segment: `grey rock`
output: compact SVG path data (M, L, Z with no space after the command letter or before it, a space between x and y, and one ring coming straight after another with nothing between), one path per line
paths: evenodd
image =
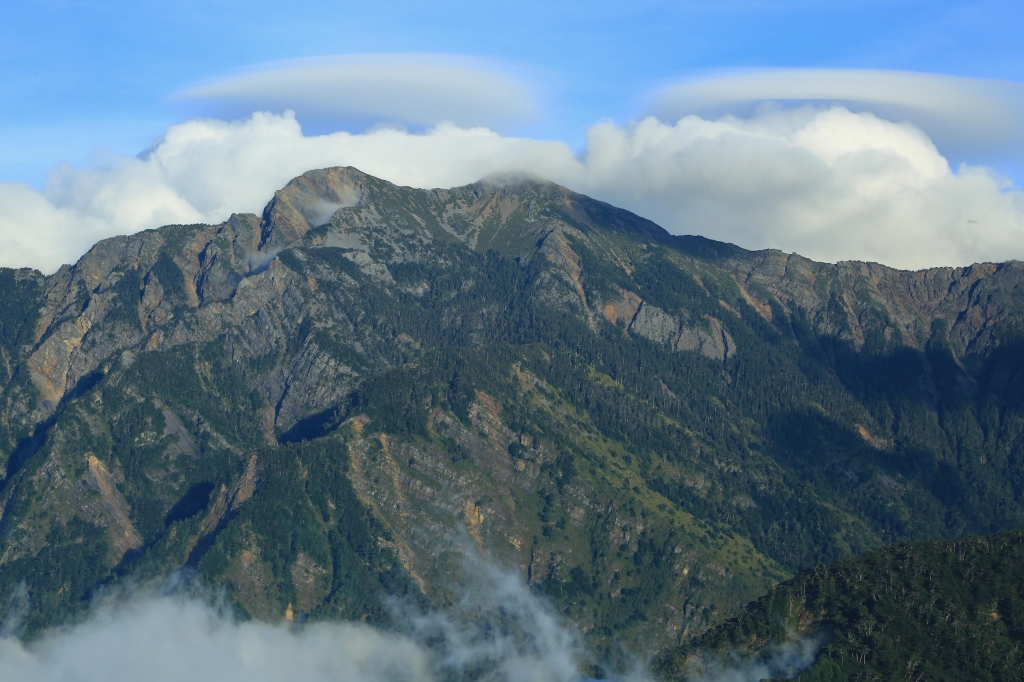
M657 307L644 302L640 307L631 325L630 330L650 340L660 343L667 343L679 332L679 320L667 314Z

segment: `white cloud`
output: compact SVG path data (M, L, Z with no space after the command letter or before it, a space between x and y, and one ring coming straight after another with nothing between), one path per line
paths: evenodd
M294 633L285 627L258 622L238 623L201 602L173 597L140 598L125 606L101 610L85 622L66 630L53 632L28 647L15 638L0 639L0 678L14 682L105 682L205 680L223 682L268 682L282 680L361 682L387 682L391 680L432 681L427 652L408 639L380 632L362 624L316 624Z
M33 267L50 273L63 263L75 260L98 240L127 231L124 227L105 222L74 208L58 208L44 196L26 185L18 183L0 183L0 266L15 267Z
M300 118L334 121L388 122L432 126L442 120L465 126L483 125L493 127L530 120L538 112L535 94L523 79L513 74L509 66L487 61L449 55L396 53L351 55L285 61L259 66L250 71L191 88L178 94L175 99L205 103L228 117L256 110L295 111Z
M233 212L260 212L277 188L308 169L347 164L396 183L421 187L447 187L469 183L496 171L528 171L649 217L676 234L699 234L753 248L778 248L821 260L861 259L912 268L1024 257L1024 194L984 167L962 166L954 170L922 131L907 123L893 123L867 113L853 113L843 108L805 108L763 109L751 118L724 117L714 121L688 115L672 125L651 118L626 126L604 121L590 128L584 153L578 157L565 143L503 136L487 129L441 124L420 135L383 128L360 134L304 135L293 115L256 114L243 121L195 120L170 128L163 140L142 158L124 158L86 169L58 168L41 194L23 185L0 184L0 244L0 265L37 267L49 272L77 258L95 239L175 222L219 222Z
M887 119L912 121L948 152L1003 157L1024 152L1024 131L1018 123L1024 115L1024 83L904 71L853 69L761 69L721 72L690 79L664 87L651 96L650 112L663 120L674 121L685 115L718 116L728 112L735 113L759 102L812 101L859 105Z
M841 107L824 110L806 108L764 112L749 121L728 117L712 122L691 115L670 126L651 118L627 129L608 124L593 127L588 142L589 184L608 199L639 211L675 232L692 232L753 248L779 248L824 261L871 260L898 267L917 268L1024 257L1024 195L984 168L963 166L954 173L924 133L908 124L895 124L868 114L854 114Z
M105 596L85 619L72 626L51 630L27 644L0 631L0 680L7 682L248 682L441 682L445 680L478 679L493 682L582 682L581 663L597 659L586 652L576 630L546 601L528 588L517 573L504 571L470 551L465 557L465 581L458 586L459 600L443 611L422 612L406 603L391 604L396 631L378 629L363 623L323 622L295 626L234 619L223 603L189 596L200 589L171 580L162 594L140 588ZM768 650L756 659L704 657L707 670L702 682L745 682L780 676L793 677L816 660L819 640L809 637ZM644 663L634 659L626 673L615 678L621 682L652 682Z
M400 633L377 629L363 623L323 622L292 628L285 623L239 622L227 611L173 589L169 594L153 594L141 589L108 598L83 621L70 627L47 632L39 639L26 645L14 637L0 637L0 678L6 682L177 682L184 680L199 682L428 682L476 677L494 682L580 682L579 662L584 654L575 632L567 628L552 606L526 588L518 574L505 572L472 555L468 558L470 584L460 586L461 599L448 610L423 613L406 605L392 610ZM645 676L632 682L650 682Z

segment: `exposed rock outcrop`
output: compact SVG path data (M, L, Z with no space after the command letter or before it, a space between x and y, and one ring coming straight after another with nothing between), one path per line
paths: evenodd
M142 545L142 540L134 527L130 518L130 510L128 504L117 488L110 473L102 462L94 455L90 453L87 457L88 467L88 482L100 493L104 507L111 520L109 531L113 545L120 559L127 551L138 548Z

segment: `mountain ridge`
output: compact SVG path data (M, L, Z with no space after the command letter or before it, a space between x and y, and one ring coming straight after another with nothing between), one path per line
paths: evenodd
M831 265L775 250L753 251L700 237L675 237L649 221L639 219L646 228L641 234L656 241L683 244L687 252L720 257L723 251L732 256L725 259L747 301L755 301L744 288L750 282L767 289L773 296L808 311L824 331L850 333L857 344L863 344L864 328L849 322L860 317L865 302L842 297L841 304L847 320L835 321L826 306L830 303L815 286L819 277L843 280L844 289L852 289L855 296L865 295L889 311L904 344L919 349L926 340L936 312L950 314L950 293L958 300L967 295L969 300L960 304L953 339L962 353L1005 311L993 311L978 305L982 293L975 290L985 278L1007 270L1020 270L1017 262L976 264L960 268L943 267L911 272L860 261L844 261ZM310 171L292 181L268 203L261 222L258 244L253 248L253 214L235 214L217 228L232 227L234 240L248 239L249 269L258 268L268 252L294 244L314 227L307 216L331 217L317 214L323 205L338 210L362 195L356 179L370 178L353 168ZM217 289L227 281L211 281L200 265L186 279L190 303L202 304L200 297L224 295ZM486 180L450 190L412 190L423 195L446 198L467 193L479 194L483 188L509 189L509 185L496 185ZM78 262L89 264L92 252L160 231L149 230L129 236L110 238L99 243ZM443 219L438 224L449 235L465 240L476 249L481 225L471 226L467 233L461 235ZM43 380L36 385L49 403L63 395L58 382ZM103 276L86 268L82 278L87 285L98 281ZM571 203L570 197L583 196L544 181ZM35 362L38 375L45 376L45 357ZM77 266L64 266L50 278L60 278L60 273L77 270ZM1020 272L1013 272L1013 291L1020 288ZM37 344L49 330L36 328ZM969 325L963 325L964 311L970 309ZM199 262L205 257L205 250L194 255ZM806 284L802 291L794 292L796 283ZM40 322L52 321L53 316L42 315ZM753 307L763 313L769 309L762 305ZM570 210L570 216L579 217L581 213ZM67 340L74 344L75 332ZM944 288L946 295L935 295ZM64 392L70 388L65 380Z
M406 590L443 602L458 571L449 537L465 526L471 541L551 596L610 657L618 639L648 651L696 635L797 570L893 540L1024 527L1021 478L1020 263L907 272L865 263L822 264L776 251L752 252L699 237L674 237L646 219L550 183L518 178L435 191L399 187L346 167L307 172L277 192L261 216L237 213L219 225L171 226L99 242L75 265L47 277L29 270L0 270L0 352L3 360L0 447L8 459L0 490L0 600L25 579L38 604L29 628L60 621L101 582L192 567L213 584L227 585L240 608L257 617L278 618L288 604L302 617L384 617L373 590ZM81 575L31 583L66 556L80 556Z

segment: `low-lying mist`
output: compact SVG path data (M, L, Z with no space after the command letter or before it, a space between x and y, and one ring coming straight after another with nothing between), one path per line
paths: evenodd
M792 679L813 664L821 647L822 639L812 636L802 636L783 644L769 647L758 656L745 658L733 655L725 659L709 652L697 657L690 666L693 676L687 682L759 682L763 680Z
M137 587L99 596L88 616L78 623L50 631L27 643L11 634L0 633L0 680L7 682L173 682L328 682L446 682L465 679L483 682L583 682L592 662L576 630L546 600L530 591L518 576L472 556L464 572L469 581L451 607L427 612L405 601L390 602L395 628L389 632L362 622L272 623L238 619L222 596L198 594L195 586L179 578L157 587ZM703 682L756 681L767 673L794 676L813 661L815 651L806 647L779 651L780 664L734 660L734 665L706 669ZM647 682L651 677L640 661L621 680Z

